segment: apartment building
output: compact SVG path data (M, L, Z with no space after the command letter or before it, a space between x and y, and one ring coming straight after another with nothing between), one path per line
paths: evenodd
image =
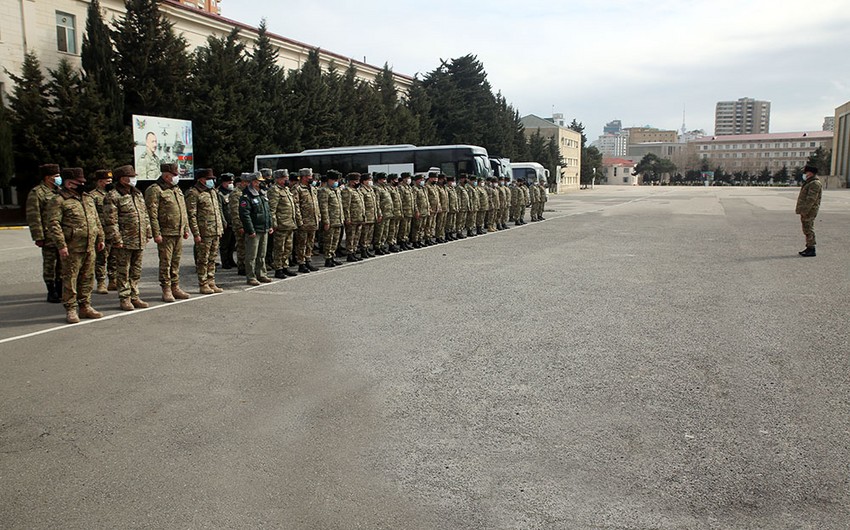
M721 167L728 172L747 172L751 175L757 174L765 168L774 173L784 166L791 170L805 165L808 158L818 148L831 149L833 145L833 131L813 131L811 132L795 132L743 135L707 136L687 144L700 161L707 160L710 167Z
M560 168L560 174L558 178L558 191L579 189L580 183L581 153L581 134L563 125L555 123L556 116L551 121L532 114L521 118L520 122L524 127L526 137L531 137L535 132L539 132L544 138L554 138L559 148L561 155L565 162L564 166Z
M769 134L770 114L770 102L756 100L752 98L741 98L736 101L721 101L716 104L715 125L714 134L718 136L734 135Z

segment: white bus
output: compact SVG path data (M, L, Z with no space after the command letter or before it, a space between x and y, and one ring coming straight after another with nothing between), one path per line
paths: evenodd
M351 172L420 173L424 173L437 167L444 174L456 177L463 173L480 177L490 177L490 163L486 148L468 145L416 146L408 144L394 145L360 146L309 150L290 154L256 155L254 166L255 171L263 168L284 169L297 172L301 168L312 168L315 173L323 174L332 169L339 171L344 175Z
M514 180L525 180L528 184L541 183L548 187L549 178L550 172L540 164L535 162L511 162L510 165Z

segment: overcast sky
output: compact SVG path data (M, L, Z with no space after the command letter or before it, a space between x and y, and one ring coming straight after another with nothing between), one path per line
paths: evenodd
M590 141L600 135L605 122L619 118L626 127L648 125L668 129L681 129L684 107L687 128L713 132L715 102L750 97L771 102L771 132L821 130L824 116L833 115L835 107L850 101L850 3L846 0L566 0L487 1L325 0L318 2L222 0L222 16L255 26L265 17L271 32L379 66L388 63L395 72L409 75L424 74L436 68L441 60L475 53L484 65L490 82L521 113L549 117L553 111L583 122Z

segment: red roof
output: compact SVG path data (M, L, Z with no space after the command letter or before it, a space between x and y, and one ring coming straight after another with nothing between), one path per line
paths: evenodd
M621 158L603 158L602 163L603 166L634 166L637 164L630 160L625 159Z

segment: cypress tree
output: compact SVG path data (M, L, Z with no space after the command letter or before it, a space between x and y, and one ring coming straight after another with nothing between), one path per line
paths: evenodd
M50 119L48 110L49 104L45 79L38 59L34 53L28 52L25 56L20 77L6 71L15 83L10 99L11 123L16 174L16 180L24 187L33 185L37 180L37 169L40 164L51 162L53 154L50 150L50 138L52 134L48 126Z
M132 114L140 114L184 119L186 113L183 107L187 95L185 90L190 68L186 39L175 34L172 23L161 15L156 0L125 0L126 13L116 22L111 33L116 52L116 74L124 94L124 122L129 124Z
M357 121L358 125L356 137L359 145L376 145L390 143L386 109L382 103L380 93L373 84L362 80L357 85L356 91L357 113Z
M438 143L436 125L431 113L432 107L430 97L424 87L422 81L416 78L408 91L407 100L405 106L410 112L417 126L413 143L420 145L432 145Z
M307 59L300 70L290 76L292 82L289 86L294 91L293 104L294 109L293 120L303 124L300 141L301 146L306 149L333 147L334 135L330 132L333 126L332 120L334 112L327 79L323 76L319 60L319 51L317 47L309 52Z
M251 85L251 104L245 110L252 113L253 127L258 129L257 143L255 147L257 154L267 154L281 152L281 146L292 143L293 137L290 103L284 92L284 71L277 65L278 53L274 48L268 35L266 20L262 19L258 29L258 37L249 61L251 77L255 80Z

